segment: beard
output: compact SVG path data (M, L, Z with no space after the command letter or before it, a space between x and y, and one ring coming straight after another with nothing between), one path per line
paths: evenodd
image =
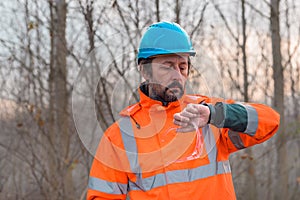
M184 93L184 86L183 86L177 81L175 81L173 82L167 86L162 86L161 84L153 83L149 83L149 87L151 91L150 96L152 99L161 100L165 102L171 102L176 101L182 97Z

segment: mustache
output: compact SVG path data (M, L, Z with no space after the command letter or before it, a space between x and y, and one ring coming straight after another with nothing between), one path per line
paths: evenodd
M173 82L166 87L165 90L166 91L171 88L175 88L176 87L180 89L182 92L183 90L183 86L177 81L175 81Z

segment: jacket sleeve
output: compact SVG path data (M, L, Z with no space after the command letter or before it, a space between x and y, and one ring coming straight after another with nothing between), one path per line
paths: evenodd
M126 171L121 169L122 160L118 154L118 149L122 149L121 143L116 142L112 143L115 138L112 139L111 132L116 136L119 131L117 128L113 126L105 133L101 140L95 156L90 170L90 174L89 178L87 196L87 200L110 200L108 199L121 200L126 199L128 180Z
M275 134L279 127L280 117L278 113L271 108L265 105L261 104L257 104L251 103L247 104L218 102L214 105L208 105L211 112L210 119L209 123L219 128L222 128L222 133L226 140L228 147L230 153L253 145L261 143L267 140Z

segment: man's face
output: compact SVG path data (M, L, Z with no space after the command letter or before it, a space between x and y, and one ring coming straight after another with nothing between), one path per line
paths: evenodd
M185 85L188 75L188 55L164 55L156 57L152 60L152 75L149 80L150 84L149 90L150 98L155 96L160 98L167 102L175 101L181 97L184 93Z

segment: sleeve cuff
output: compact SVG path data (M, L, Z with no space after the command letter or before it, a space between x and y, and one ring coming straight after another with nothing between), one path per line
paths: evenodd
M208 108L209 106L210 112L209 121L208 123L213 125L219 128L220 128L224 127L225 119L225 107L224 103L220 102L219 102L215 104L217 105L207 104Z
M228 128L234 131L241 132L243 132L249 129L250 130L255 130L255 131L250 131L248 132L255 133L258 119L255 109L253 109L244 106L239 104L227 104L222 102L218 102L214 105L210 104L206 106L208 106L210 110L209 124L211 124L219 128Z

